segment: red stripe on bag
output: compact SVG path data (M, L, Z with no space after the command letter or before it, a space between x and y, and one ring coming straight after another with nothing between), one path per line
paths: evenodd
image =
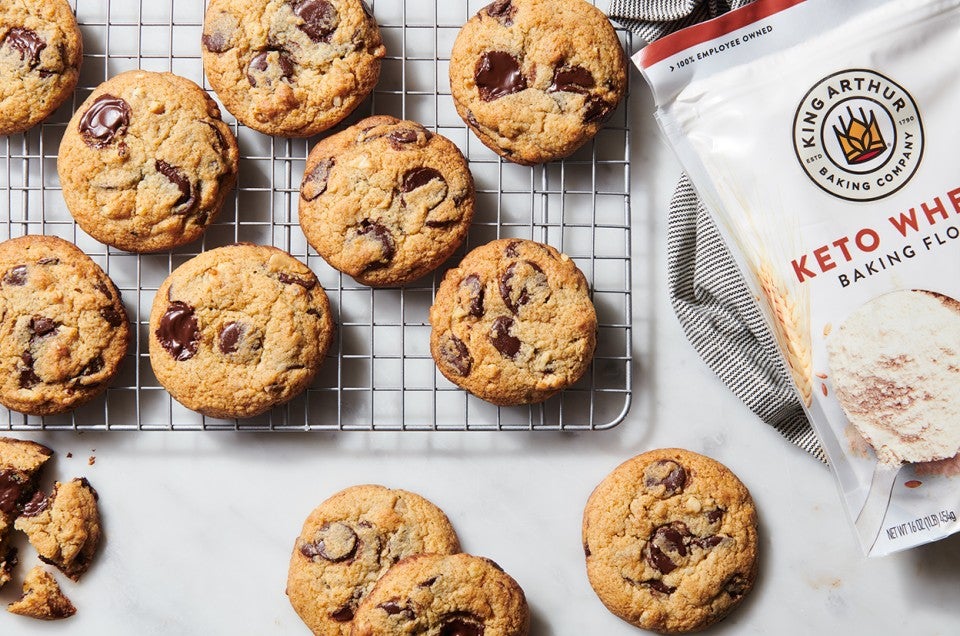
M639 64L644 68L648 68L692 46L718 38L801 3L806 0L758 0L758 1L708 21L694 25L659 39L645 47L639 54Z

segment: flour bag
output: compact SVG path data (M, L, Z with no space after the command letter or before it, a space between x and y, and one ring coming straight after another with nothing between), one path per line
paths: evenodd
M940 539L960 529L960 176L960 0L761 0L744 8L668 36L642 49L634 58L653 90L659 123L729 245L770 325L813 425L827 453L851 521L866 554L882 555Z

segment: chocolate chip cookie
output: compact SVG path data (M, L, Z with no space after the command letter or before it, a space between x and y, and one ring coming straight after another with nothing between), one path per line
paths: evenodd
M447 271L430 311L432 355L439 369L448 380L483 399L498 405L514 405L540 402L578 381L591 363L596 343L597 319L584 276L568 256L547 245L521 239L501 239L474 249L454 268Z
M627 83L626 59L615 31L604 14L585 0L498 0L479 11L461 30L454 44L449 67L452 96L459 114L484 144L510 161L526 166L566 157L594 137L624 96Z
M754 504L746 487L728 468L709 458L683 449L663 449L646 452L621 464L597 486L587 502L583 522L583 541L589 581L605 606L616 615L641 628L670 633L695 631L718 621L739 604L753 586L757 571L757 517Z
M166 250L196 240L219 213L220 207L236 181L239 153L236 141L228 126L221 121L218 105L198 86L187 79L168 73L130 71L116 76L98 86L72 117L59 148L58 171L68 209L82 229L99 241L130 252L152 252Z
M8 612L27 617L44 620L58 620L70 617L76 613L76 609L70 601L64 594L53 576L40 566L34 566L24 579L21 598L8 605Z
M78 581L91 565L100 542L101 534L100 516L97 505L98 495L86 478L77 478L65 483L57 482L48 498L39 490L23 508L21 515L15 522L15 528L27 534L30 542L36 549L41 560L55 566L74 581Z
M301 262L278 248L248 244L238 244L206 251L175 269L157 291L150 316L149 337L150 362L157 379L182 405L211 417L251 417L287 401L303 391L314 377L331 342L334 328L327 296L313 272Z
M0 587L10 580L12 571L17 563L16 548L10 545L10 538L15 518L19 515L24 506L33 496L39 471L52 455L53 451L47 447L34 442L4 437L0 437Z
M82 39L74 14L66 0L19 0L0 3L0 135L8 135L28 130L50 115L71 96L78 80L82 56Z
M0 315L4 316L0 328L0 403L13 410L35 415L50 415L72 409L100 394L116 374L127 350L129 338L129 324L118 290L99 266L70 242L55 237L29 235L0 243Z
M300 194L299 221L308 241L329 264L364 284L374 286L402 285L432 271L452 254L464 239L474 214L475 190L468 164L456 146L443 136L432 133L419 124L386 116L377 116L365 119L337 134L324 139L313 148L308 158Z
M491 560L464 554L448 555L421 555L408 558L391 568L377 583L373 590L362 602L356 616L352 636L389 636L403 634L437 634L443 636L525 636L529 629L529 612L524 593L516 581Z
M286 592L294 609L315 634L326 636L349 636L356 609L376 582L389 568L402 559L422 553L451 554L459 551L459 543L455 532L443 512L424 498L411 492L390 489L376 485L360 485L341 491L324 502L309 515L295 544L291 558Z
M245 125L266 134L288 137L308 137L324 131L348 116L373 89L378 79L385 51L373 13L363 0L211 0L206 13L202 39L203 63L208 80L229 112Z

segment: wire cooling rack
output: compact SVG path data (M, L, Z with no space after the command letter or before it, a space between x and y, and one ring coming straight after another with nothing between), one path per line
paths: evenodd
M203 74L199 48L205 3L198 0L70 0L83 33L85 52L79 85L72 99L33 131L0 139L0 240L26 234L52 234L71 240L100 264L121 290L133 327L133 343L116 380L101 397L69 414L40 418L0 409L0 430L596 430L610 428L622 421L631 403L630 135L628 98L593 142L566 160L531 168L505 163L470 134L453 107L447 78L449 54L461 25L490 0L375 0L372 5L387 48L379 84L374 93L344 125L374 113L415 120L456 142L468 159L477 184L477 212L465 246L434 274L403 288L372 290L330 268L307 244L297 222L298 195L305 159L315 140L273 139L237 124L224 108L223 115L238 137L241 154L238 188L202 240L167 254L134 255L102 245L77 228L64 204L56 171L57 147L72 113L99 83L121 72L137 68L178 73L210 90ZM155 292L168 273L200 251L239 241L274 244L308 264L318 274L336 313L337 339L315 381L302 396L261 416L243 420L216 420L187 410L171 398L152 374L147 351L149 314ZM572 257L589 280L599 319L598 346L593 365L578 384L540 405L507 408L490 405L458 389L439 374L430 355L428 311L444 271L474 247L500 237L521 237L549 243ZM630 32L618 30L628 52L632 43Z

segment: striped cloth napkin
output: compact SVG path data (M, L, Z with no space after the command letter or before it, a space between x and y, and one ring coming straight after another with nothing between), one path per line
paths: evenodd
M774 337L767 328L762 315L724 243L714 222L699 200L689 179L683 175L671 200L668 221L668 284L673 307L689 340L708 365L733 392L756 414L790 441L824 462L826 458L818 439L807 420L787 369L778 352ZM693 24L748 4L754 0L611 0L609 15L648 42Z

